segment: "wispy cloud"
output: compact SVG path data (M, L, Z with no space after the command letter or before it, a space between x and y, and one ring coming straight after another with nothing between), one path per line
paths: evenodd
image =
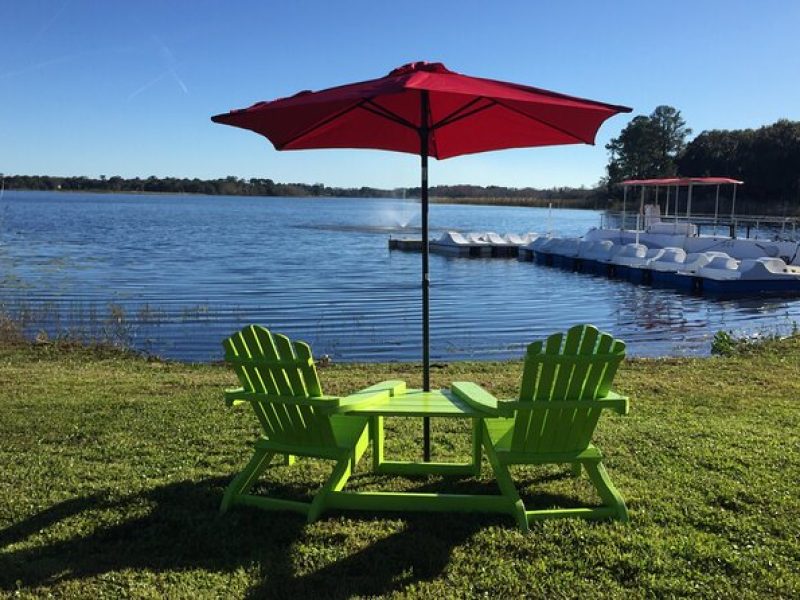
M51 66L70 62L86 54L87 53L75 53L73 54L63 55L55 58L42 61L16 69L2 73L0 73L0 79L7 79L21 75L41 70Z
M160 60L165 68L161 73L138 88L128 96L128 102L147 90L157 83L167 78L172 78L185 95L189 95L190 93L188 88L178 73L178 68L179 64L170 48L155 35L151 35L152 38L157 47Z
M179 75L178 76L177 68L179 64L171 50L157 36L153 35L153 38L159 46L159 51L163 61L167 68L167 69L181 89L187 94L189 94L189 90Z
M160 81L166 78L171 73L168 71L164 71L159 75L138 88L128 96L128 102L145 91Z
M29 47L35 45L60 17L64 12L70 3L69 0L65 0L50 18L45 22L31 39L29 43Z
M30 54L39 41L62 15L70 4L70 0L65 0L47 20L43 22L34 35L25 43L16 46L16 50L13 54L15 58L24 54ZM0 79L6 79L36 71L46 68L50 66L69 62L80 56L80 52L60 56L0 73ZM11 62L17 62L13 58Z

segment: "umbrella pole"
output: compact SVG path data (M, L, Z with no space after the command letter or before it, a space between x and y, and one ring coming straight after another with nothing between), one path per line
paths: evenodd
M427 91L421 91L420 145L421 167L421 214L422 236L422 300L423 354L423 391L430 391L430 346L429 305L429 245L428 222L428 171L429 137L428 117L429 109L429 96ZM423 418L423 451L424 461L430 461L430 420L427 416Z

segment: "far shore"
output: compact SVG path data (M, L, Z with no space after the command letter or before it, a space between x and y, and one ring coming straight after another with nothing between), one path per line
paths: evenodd
M529 198L491 198L487 197L469 198L431 197L431 203L441 204L481 205L504 206L512 206L546 208L550 207L555 208L583 209L596 210L603 210L605 206L599 206L600 203L592 200L582 199L551 199Z
M449 197L431 196L430 203L437 204L476 205L499 206L510 206L544 208L559 208L597 210L603 210L607 206L601 206L603 202L590 199L568 198L545 199L532 197L517 198L513 197ZM212 197L224 194L201 194L189 192L168 192L133 190L124 190L114 191L97 189L89 190L46 190L24 189L6 189L6 192L43 192L65 194L91 194L161 196L203 196ZM237 194L232 195L253 198L333 199L388 200L419 202L419 198L413 197L359 197L320 195L290 196L264 196Z

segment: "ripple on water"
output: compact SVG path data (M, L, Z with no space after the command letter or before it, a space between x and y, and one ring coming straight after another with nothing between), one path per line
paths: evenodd
M30 330L70 331L77 335L106 336L167 357L201 361L221 358L220 340L247 323L260 323L310 342L317 354L328 354L339 360L419 360L421 331L420 290L420 255L387 251L387 235L419 231L419 204L390 200L246 198L222 197L99 195L6 192L0 208L6 219L0 235L1 307L23 318ZM800 302L786 299L713 300L504 259L470 259L431 256L431 337L433 361L520 357L526 343L576 323L590 322L626 340L631 355L706 354L716 330L788 332L800 317ZM431 230L544 231L550 223L562 235L579 235L599 222L599 212L503 207L432 205Z

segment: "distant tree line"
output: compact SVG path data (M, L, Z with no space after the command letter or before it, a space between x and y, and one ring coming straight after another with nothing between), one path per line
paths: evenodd
M667 106L658 106L650 116L636 116L606 147L610 155L605 183L610 193L619 196L618 183L623 180L685 176L720 176L743 180L737 201L742 211L779 214L800 214L800 122L782 119L773 124L754 129L703 131L687 144L687 139L691 132L677 109ZM698 209L707 208L712 201L711 190L698 191Z
M508 199L533 199L540 200L563 199L587 199L598 192L595 188L556 187L547 189L541 189L529 187L519 188L512 188L494 185L484 186L461 184L459 185L441 185L431 187L429 191L430 195L443 198ZM407 188L407 196L418 197L421 191L419 187Z
M257 178L243 179L231 176L223 178L209 180L167 177L163 178L152 176L145 178L123 178L119 176L92 178L83 176L65 177L42 175L6 175L5 180L6 189L61 191L118 192L224 195L263 196L286 196L290 197L309 196L372 197L393 197L397 191L365 187L357 188L331 188L319 183L314 184L298 183L278 183L266 178Z
M56 191L119 192L261 196L299 197L304 196L328 197L419 198L420 188L406 188L382 189L370 187L348 188L329 187L322 184L290 183L280 183L264 178L243 179L231 176L224 178L208 180L166 177L124 178L118 176L93 178L85 177L61 177L42 175L6 175L5 180L5 189ZM430 188L431 196L456 199L460 198L481 199L535 199L545 201L552 199L568 199L585 200L598 192L594 189L561 187L549 189L513 188L498 186L454 185L443 185Z
M800 122L782 119L773 124L754 129L734 130L712 130L703 132L691 141L678 159L679 172L703 175L721 174L745 181L742 188L749 200L758 205L769 205L795 213L800 209Z

